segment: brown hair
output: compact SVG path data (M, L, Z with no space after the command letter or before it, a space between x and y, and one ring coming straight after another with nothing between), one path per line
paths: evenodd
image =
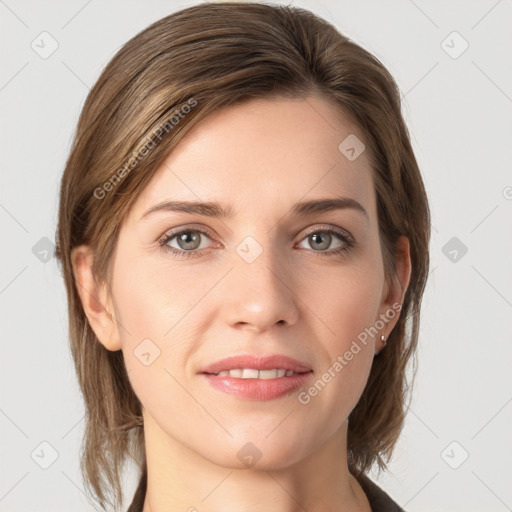
M62 178L56 244L56 253L67 289L71 350L85 404L86 418L80 465L87 489L92 490L104 510L106 502L118 506L122 501L120 477L127 454L146 472L141 404L130 385L121 351L108 351L97 339L85 315L72 274L71 249L85 243L95 252L93 271L97 282L109 283L110 265L122 220L159 165L186 132L212 112L252 98L275 97L302 98L314 92L332 100L361 128L371 159L376 193L380 237L387 280L393 279L395 243L401 234L409 238L412 272L397 324L390 335L386 349L375 358L365 390L349 418L348 439L349 467L352 473L367 472L375 461L384 470L403 426L406 396L412 385L404 374L409 360L414 360L414 379L421 303L429 267L430 214L424 186L402 115L399 90L391 75L377 58L338 32L335 27L305 9L265 3L203 3L177 12L157 21L127 42L110 61L85 100ZM113 503L108 496L114 490Z

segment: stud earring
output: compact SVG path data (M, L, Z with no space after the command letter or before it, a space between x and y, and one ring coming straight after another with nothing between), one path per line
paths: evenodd
M381 340L383 345L382 349L375 354L377 356L383 351L386 345L386 339L384 335L382 333L381 338Z

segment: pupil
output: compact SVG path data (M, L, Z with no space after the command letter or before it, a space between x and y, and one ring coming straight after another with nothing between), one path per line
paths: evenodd
M197 247L197 242L199 238L198 235L190 231L188 232L182 233L179 237L180 242L183 242L186 247L181 247L183 248L192 249L197 248L193 245L195 241ZM188 247L187 245L189 244L192 243L193 247Z
M310 236L313 238L315 244L319 243L321 247L318 248L323 249L324 249L328 247L329 246L329 242L330 236L327 232L322 234L317 233ZM322 245L322 239L324 236L327 241L327 243L324 241Z

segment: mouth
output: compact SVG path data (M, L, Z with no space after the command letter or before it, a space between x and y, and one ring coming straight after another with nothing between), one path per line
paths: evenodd
M200 372L214 389L241 399L256 400L273 400L290 394L307 384L314 370L307 364L287 356L277 355L263 357L259 356L241 355L220 360L205 368Z

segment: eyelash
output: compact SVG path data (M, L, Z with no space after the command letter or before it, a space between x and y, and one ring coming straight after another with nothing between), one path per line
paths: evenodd
M196 249L188 251L176 249L167 245L170 241L178 235L189 232L199 233L211 238L210 233L202 229L196 228L186 228L165 233L163 237L158 240L158 244L167 252L172 254L175 257L184 259L201 256L202 253L209 249ZM351 250L355 245L354 240L340 229L331 227L311 230L305 235L301 241L313 234L320 233L325 233L337 235L344 244L340 247L336 249L328 251L312 251L315 257L333 257L338 256Z

